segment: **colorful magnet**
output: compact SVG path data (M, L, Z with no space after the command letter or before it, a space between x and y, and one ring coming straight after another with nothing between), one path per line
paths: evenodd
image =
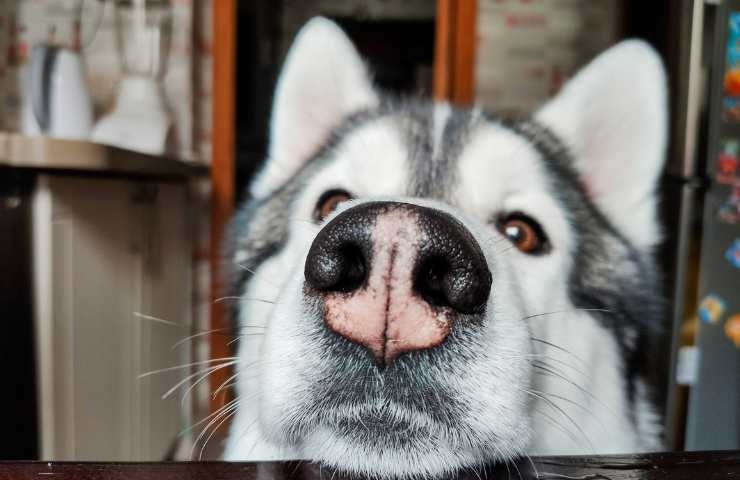
M723 121L730 123L736 123L740 122L740 99L733 97L725 97L722 102L723 108Z
M740 348L740 314L735 314L728 319L725 324L724 330L727 337L734 343L736 347Z
M730 247L725 253L725 258L736 268L740 268L740 239L735 239Z
M740 103L736 97L740 97L740 12L732 12L729 16L729 24L726 53L726 66L723 81L723 86L725 97L723 100L723 117L726 122L740 122Z
M726 55L726 61L727 73L731 73L735 69L740 67L740 12L731 12L728 19L728 31ZM725 84L726 92L731 95L735 94L732 88L734 85L730 81L730 85L726 80Z
M698 317L704 322L714 324L718 323L724 312L725 308L725 302L717 295L710 294L703 299L698 310Z
M724 84L725 92L729 95L736 96L740 95L740 69L736 68L731 68L726 71L724 79Z
M722 149L717 159L716 174L716 182L723 184L733 184L735 180L735 176L739 166L740 166L740 158L738 158L738 151L740 146L740 142L734 139L725 139L722 143Z
M717 215L719 221L723 223L732 224L740 223L740 187L734 187L729 198L722 203L718 210Z

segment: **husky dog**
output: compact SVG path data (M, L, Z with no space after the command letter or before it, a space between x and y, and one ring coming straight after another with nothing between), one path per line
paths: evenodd
M331 21L317 17L301 30L288 54L275 94L268 161L250 188L250 200L234 220L228 263L232 265L240 339L235 377L237 396L227 409L234 417L225 453L227 460L310 459L336 471L383 477L432 476L530 454L623 453L661 448L661 426L659 341L662 331L662 308L652 251L659 239L655 190L666 146L666 82L660 59L650 47L639 41L624 41L596 58L530 119L502 120L477 110L462 110L448 104L384 98L374 87L365 65L346 35Z

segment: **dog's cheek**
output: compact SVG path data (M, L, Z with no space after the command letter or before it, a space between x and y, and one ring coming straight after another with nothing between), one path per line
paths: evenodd
M305 307L302 294L303 278L300 272L294 269L290 280L281 294L280 300L275 304L265 332L265 336L260 353L259 374L260 422L273 441L282 442L286 439L282 437L290 428L286 419L295 419L301 407L299 399L304 398L310 386L307 382L312 366L317 364L316 354L317 346L313 344L309 329L316 320L315 313Z

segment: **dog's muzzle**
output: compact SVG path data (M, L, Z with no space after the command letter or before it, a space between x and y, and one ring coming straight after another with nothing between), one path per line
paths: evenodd
M480 246L464 225L448 214L438 210L406 203L390 202L372 202L355 206L339 214L322 229L313 242L306 259L305 274L308 295L319 295L323 298L325 323L330 330L351 341L367 347L381 366L390 363L403 353L436 347L444 342L454 322L463 314L479 314L483 312L490 293L492 277Z

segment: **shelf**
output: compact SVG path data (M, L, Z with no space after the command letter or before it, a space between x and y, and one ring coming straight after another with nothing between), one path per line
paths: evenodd
M34 169L49 171L69 171L108 175L165 178L180 180L208 175L209 167L202 164L182 161L166 157L149 155L120 148L84 141L58 139L44 136L30 136L17 133L0 132L0 166Z

